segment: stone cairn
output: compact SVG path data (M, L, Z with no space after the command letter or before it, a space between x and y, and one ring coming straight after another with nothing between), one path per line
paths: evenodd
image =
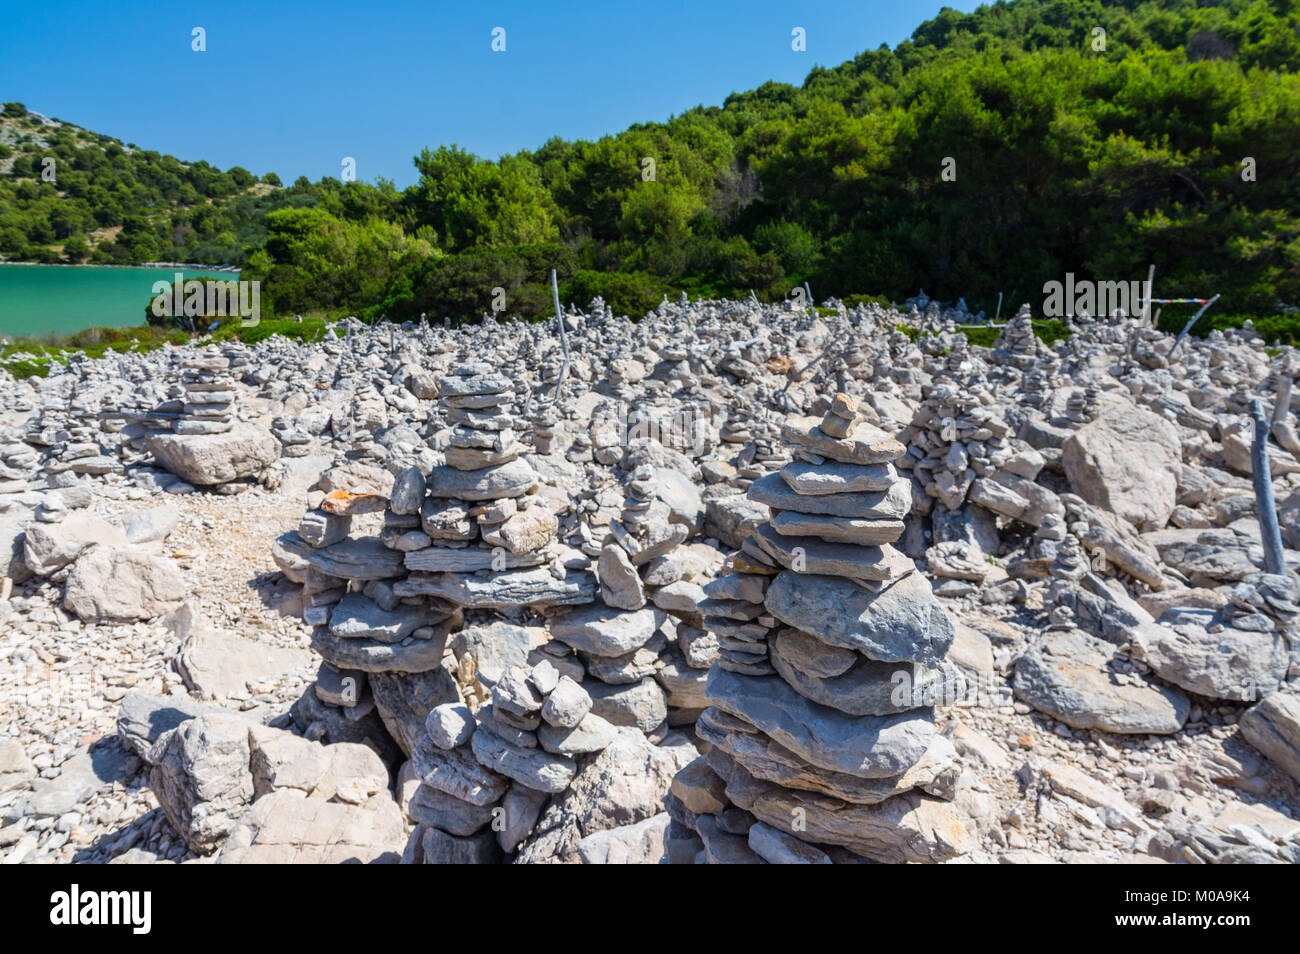
M991 398L984 389L963 386L951 380L940 379L924 390L924 401L899 439L908 442L907 457L899 465L911 470L914 478L926 494L941 501L950 511L960 508L977 478L992 476L1013 453L1007 442L1009 429L998 408L991 406Z
M963 693L965 683L945 658L955 631L916 566L891 546L902 533L911 498L909 483L893 467L905 446L868 423L858 422L857 406L841 393L823 419L795 419L782 430L797 458L777 473L755 480L748 495L772 508L771 520L757 528L732 559L731 573L706 586L705 625L719 635L720 655L707 680L709 706L698 719L697 732L709 750L677 775L666 803L673 822L665 838L670 858L721 863L830 863L946 861L974 846L961 815L943 800L954 798L959 769L953 747L936 729L933 702L950 692Z
M176 434L207 435L227 433L233 428L235 408L235 383L228 372L230 362L228 357L210 351L196 353L185 360L182 366L182 384L184 391L184 403L179 417L175 422L173 430Z
M518 850L533 830L550 796L563 794L578 773L577 757L597 754L613 742L617 732L612 724L592 711L593 699L578 679L560 671L551 660L542 658L533 665L517 664L504 669L491 687L490 698L472 709L469 705L449 703L432 708L426 720L427 733L417 743L412 762L418 785L406 806L408 815L417 825L407 860L428 863L499 863Z
M279 539L274 556L284 573L304 586L304 618L315 627L312 646L323 658L313 698L302 700L302 723L318 722L338 740L352 733L348 725L367 716L371 695L388 733L407 756L425 734L423 718L434 705L462 700L452 674L441 666L448 635L462 626L464 608L484 609L522 606L537 602L591 601L595 583L566 585L563 567L554 575L546 566L557 520L534 496L538 482L510 428L510 381L484 365L468 365L440 380L441 405L452 426L444 464L431 469L428 479L416 466L400 472L388 487L353 483L353 488L316 492L297 532ZM376 536L351 537L353 518L380 512L383 520ZM321 712L321 705L343 711Z
M1035 335L1032 322L1032 314L1029 304L1024 304L1001 331L993 346L993 351L1011 367L1021 371L1026 371L1034 365L1045 348L1041 341Z
M371 487L320 494L298 530L277 543L277 563L304 586L305 616L315 627L312 644L323 660L315 685L294 708L295 721L309 737L372 742L395 763L408 757L399 779L403 808L417 827L408 846L407 861L495 863L519 854L550 799L566 791L587 756L595 756L629 728L657 743L668 737L670 701L688 726L703 706L703 682L675 647L675 621L665 610L646 605L638 568L680 544L684 528L672 523L646 472L633 472L622 518L603 542L599 566L605 602L597 600L597 584L581 554L557 542L557 522L514 430L512 381L489 366L469 364L438 380L440 407L450 428L438 432L445 462L425 474L415 466L396 475L388 494ZM539 609L552 613L548 628L474 619ZM378 537L351 537L353 518L383 512Z

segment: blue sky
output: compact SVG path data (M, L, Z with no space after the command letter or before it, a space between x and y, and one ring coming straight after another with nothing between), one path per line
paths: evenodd
M422 147L456 143L486 158L538 146L551 136L594 139L638 122L661 120L700 104L719 105L728 94L772 80L799 83L813 66L834 66L864 49L897 44L946 4L876 0L792 3L763 0L630 3L594 2L479 2L151 3L128 0L0 0L0 99L186 160L205 159L222 168L238 164L259 175L274 170L286 181L340 174L342 157L353 157L361 180L384 176L404 187L416 178L411 159ZM791 51L791 30L805 29L807 52ZM206 52L191 50L193 27L206 30ZM505 28L505 53L491 51L494 27ZM946 3L969 12L975 2Z

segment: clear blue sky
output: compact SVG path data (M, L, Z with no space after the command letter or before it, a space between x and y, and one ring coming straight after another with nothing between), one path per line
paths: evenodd
M632 2L365 2L235 2L163 3L126 0L0 0L0 101L18 100L38 112L187 160L205 159L222 168L241 165L258 175L274 170L286 181L340 174L342 157L355 157L357 178L388 177L404 187L416 178L411 159L422 147L456 143L486 158L538 146L551 136L594 139L638 122L656 121L771 80L800 83L812 67L837 65L862 50L899 43L945 3L868 0L805 3L719 0ZM807 52L791 51L791 30L805 28ZM493 27L506 28L506 52L491 51ZM191 51L193 27L206 29L206 52ZM946 3L969 12L976 2Z

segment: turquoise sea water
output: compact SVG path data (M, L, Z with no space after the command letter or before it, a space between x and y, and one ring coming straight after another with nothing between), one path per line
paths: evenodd
M150 303L153 284L158 281L171 281L179 270L187 278L208 275L225 280L238 280L238 274L197 269L60 266L56 265L0 265L0 336L38 336L49 333L69 334L91 326L126 327L145 324L145 308Z

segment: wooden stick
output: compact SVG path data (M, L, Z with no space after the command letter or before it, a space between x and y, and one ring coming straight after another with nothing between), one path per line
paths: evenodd
M1267 449L1267 443L1270 428L1260 398L1252 398L1250 404L1254 427L1252 447L1252 468L1257 512L1261 533L1266 569L1271 574L1285 575L1286 567L1274 496Z
M1272 420L1274 424L1284 422L1289 412L1291 393L1294 381L1288 373L1279 372L1280 374Z
M558 292L558 285L556 272L554 268L550 272L554 306L556 311L556 317L563 349L564 358L559 377L557 381L552 403L558 404L560 394L570 362L570 352L563 312L561 308Z
M1221 296L1217 293L1203 305L1192 317L1187 323L1176 339L1166 358L1172 359L1174 353L1201 315Z
M1148 275L1145 287L1144 305L1142 318L1144 326L1149 327L1154 327L1150 319L1153 294L1153 288L1155 267L1153 262L1149 267Z

